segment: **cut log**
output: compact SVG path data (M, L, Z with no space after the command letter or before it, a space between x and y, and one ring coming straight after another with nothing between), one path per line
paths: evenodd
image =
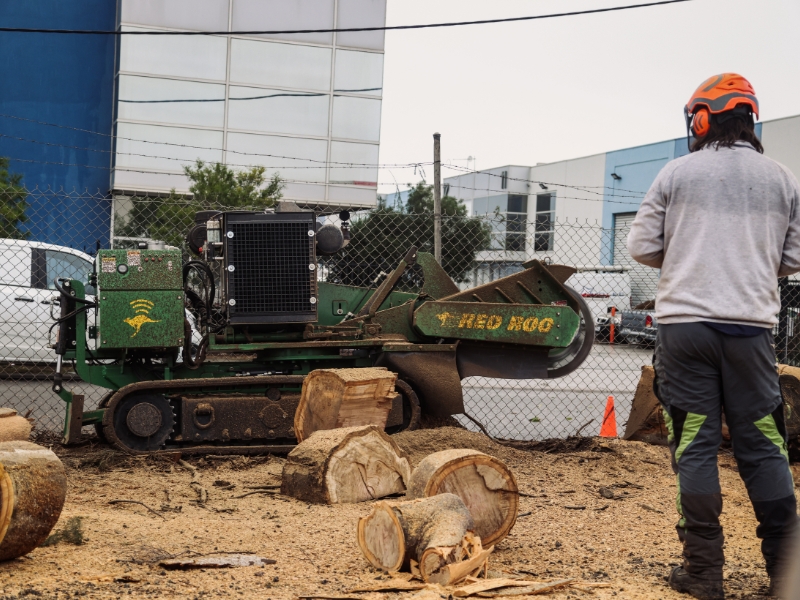
M626 440L642 441L658 445L666 445L668 433L659 401L655 395L653 385L655 374L652 366L642 366L642 373L635 394L623 437Z
M15 441L29 441L32 426L29 420L19 415L16 410L8 408L0 408L0 442Z
M424 582L451 585L482 569L494 547L483 549L480 539L474 532L474 521L464 502L454 494L445 493L431 497L396 503L380 502L375 505L371 514L360 519L358 526L358 542L363 554L372 565L388 572L398 571L415 563Z
M516 521L518 509L518 487L514 476L505 464L495 457L471 449L455 449L434 453L422 460L412 474L406 497L413 498L429 497L444 493L451 493L461 497L475 521L475 532L486 546L495 545L507 536Z
M326 504L349 503L378 499L392 494L403 493L410 478L410 464L404 453L388 435L376 426L342 428L317 431L290 452L283 467L281 493L309 502Z
M0 442L0 561L13 559L27 554L44 542L59 518L65 501L67 483L63 464L52 451L26 441Z
M381 367L368 368L326 369L312 371L303 381L301 397L294 419L294 431L298 442L305 441L314 431L356 426L375 425L383 430L397 394L393 388L398 375Z
M800 368L787 365L779 365L778 369L781 392L784 402L785 420L788 437L791 439L800 436Z

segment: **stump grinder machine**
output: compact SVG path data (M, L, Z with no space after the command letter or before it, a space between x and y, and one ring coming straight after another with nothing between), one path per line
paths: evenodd
M531 260L517 273L462 292L432 256L413 247L384 279L362 287L325 282L319 271L349 242L348 213L341 213L342 226L319 225L317 215L283 202L274 212L200 212L186 240L195 257L184 262L181 251L167 247L99 250L87 281L59 279L60 306L55 347L58 360L52 389L66 402L65 443L77 441L83 426L94 425L100 438L128 453L166 452L228 454L287 452L296 444L293 423L304 376L316 369L382 366L398 374L395 399L385 425L388 433L418 427L421 412L440 417L465 413L461 382L464 378L543 379L564 376L579 367L591 350L594 328L590 310L580 296L563 284L575 269ZM84 410L84 396L70 391L61 369L70 362L82 381L110 390L94 410ZM417 293L398 290L414 275ZM87 283L96 289L96 296L86 295Z

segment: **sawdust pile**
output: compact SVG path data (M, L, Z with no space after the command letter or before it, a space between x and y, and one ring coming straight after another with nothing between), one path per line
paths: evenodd
M305 595L358 597L367 600L411 600L414 593L355 593L348 590L385 580L386 576L372 569L361 555L354 538L358 519L371 511L371 503L348 505L311 505L276 494L284 461L280 457L237 457L189 459L186 466L166 459L127 457L102 446L59 451L68 472L68 497L58 528L81 516L82 544L60 543L36 549L29 556L0 565L0 598L177 598L186 599L223 598L294 599ZM679 559L680 549L674 530L675 485L666 449L637 442L598 439L540 445L535 450L504 447L481 435L457 428L439 428L399 434L394 438L415 463L430 452L452 448L470 448L496 455L513 470L521 491L518 524L494 552L492 568L519 572L540 580L573 577L612 585L594 590L593 599L684 599L666 586L665 577ZM720 454L726 540L726 589L729 598L765 598L766 583L752 509L729 452ZM185 572L163 570L158 561L225 553L249 553L276 560L276 564ZM564 589L544 597L557 599L590 597L587 593ZM137 500L146 506L132 503L109 504L113 500ZM197 488L207 491L205 501Z

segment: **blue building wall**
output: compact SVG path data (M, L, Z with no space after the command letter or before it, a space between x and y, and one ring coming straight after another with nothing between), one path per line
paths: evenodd
M28 220L23 226L31 239L79 248L93 249L97 240L106 247L109 241L110 203L108 199L110 177L115 48L117 43L116 36L0 33L0 73L3 83L0 89L0 155L10 158L10 172L23 174L23 183L28 189L77 191L79 193L56 197L34 194L29 197ZM114 30L116 26L116 2L112 0L36 0L0 3L0 22L7 27ZM41 124L32 121L54 124L62 127Z
M606 154L604 181L605 190L604 195L602 225L604 233L602 243L601 264L613 264L613 233L616 215L637 212L645 194L649 189L660 170L670 161L689 153L686 136L677 139L610 152ZM761 138L761 123L756 123L756 135ZM611 176L613 172L619 179Z

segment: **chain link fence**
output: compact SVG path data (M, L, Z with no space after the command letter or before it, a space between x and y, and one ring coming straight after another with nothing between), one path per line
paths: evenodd
M470 217L462 207L442 217L442 266L463 290L521 271L524 262L533 258L578 268L566 283L582 295L593 315L595 346L580 369L562 378L549 380L505 380L471 377L462 382L466 411L496 437L527 440L598 434L608 396L614 396L621 435L643 365L651 364L655 327L648 326L648 311L632 309L652 307L659 272L633 263L624 247L631 220L621 219L619 229L610 231L592 223L557 222L552 215L492 214ZM64 403L51 389L56 354L49 348L54 338L53 315L58 313L54 280L59 277L85 279L98 247L135 248L137 243L159 241L182 249L187 259L190 255L185 238L198 210L231 210L222 203L174 197L106 196L15 188L0 195L0 404L33 417L39 430L60 431L63 421ZM421 251L433 253L433 214L410 214L406 206L379 207L369 210L351 207L351 243L333 257L320 257L319 278L336 284L376 287L414 244ZM784 307L775 333L780 361L798 364L797 321L800 310L800 284L786 281L781 284ZM109 391L80 381L69 364L65 366L65 386L85 396L85 409L94 409ZM302 207L316 210L319 223L340 224L339 212L349 207ZM411 269L399 284L405 292L421 289L421 272ZM457 417L467 428L476 426L463 415Z

